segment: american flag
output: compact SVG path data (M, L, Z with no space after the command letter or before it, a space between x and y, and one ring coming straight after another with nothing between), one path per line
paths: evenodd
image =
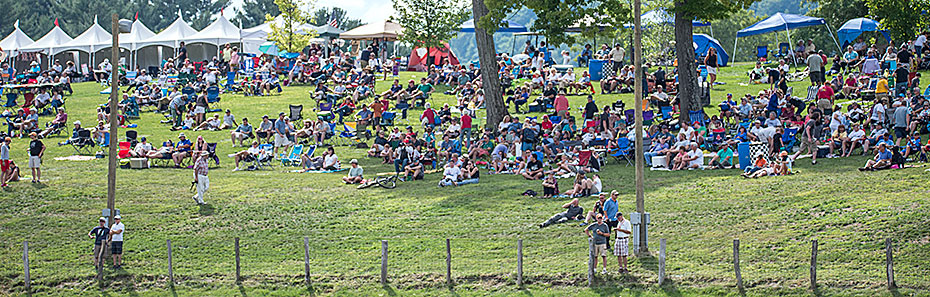
M338 27L338 20L335 18L331 18L331 19L328 24L332 27Z

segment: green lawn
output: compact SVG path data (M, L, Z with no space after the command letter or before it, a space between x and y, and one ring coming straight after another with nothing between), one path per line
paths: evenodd
M796 175L744 181L735 170L674 172L646 171L646 208L652 213L651 246L656 251L659 237L667 239L669 285L657 287L657 259L650 257L632 260L632 275L622 278L612 273L593 288L585 287L587 243L578 225L566 224L540 229L535 225L557 212L563 201L518 196L527 189L539 190L539 183L514 176L486 175L478 185L437 189L438 175L428 175L426 181L401 183L395 190L374 189L360 190L341 184L340 174L294 174L280 170L232 172L231 145L227 131L219 132L186 132L219 143L220 167L212 169L208 206L198 207L190 198L191 171L179 169L117 170L117 204L127 226L124 270L107 270L104 294L97 290L90 255L91 242L85 237L106 204L106 161L56 161L52 158L72 155L73 149L54 145L64 137L49 138L41 186L20 181L0 195L0 295L23 294L22 241L29 240L32 284L35 295L80 295L199 296L392 295L651 296L713 296L738 294L732 269L732 239L741 239L742 277L750 296L789 295L928 296L930 280L925 273L930 267L930 208L925 168L862 173L855 170L867 158L828 159L815 166L799 161ZM287 87L282 95L255 98L226 94L217 106L254 120L286 110L288 104L311 105L306 87ZM95 106L106 101L97 84L75 84L75 95L67 99L70 119L93 123ZM622 213L634 210L633 169L612 162L601 174L606 190L620 190ZM722 68L720 80L728 83L714 89L713 102L720 102L727 93L757 92L762 86L739 86L749 65ZM137 130L155 143L177 136L160 123L161 114L143 113ZM885 290L884 243L886 236L894 239L896 279L901 291ZM364 158L364 150L336 147L341 160L358 158L368 174L394 170L379 160ZM811 238L820 241L818 280L822 291L810 292L807 288ZM379 286L380 240L390 241L389 287ZM526 290L516 288L516 240L524 239ZM454 288L444 286L445 238L452 238ZM309 236L312 286L303 285L303 236ZM168 287L166 239L172 239L176 287ZM233 239L241 238L242 285L236 286ZM26 139L13 140L13 159L25 166ZM618 95L597 95L598 104L613 102ZM571 106L583 105L583 96L570 97ZM450 97L437 94L435 103L453 102ZM585 198L582 206L590 209L594 199ZM423 74L402 72L402 79ZM632 107L632 95L620 95ZM390 83L378 83L379 92Z

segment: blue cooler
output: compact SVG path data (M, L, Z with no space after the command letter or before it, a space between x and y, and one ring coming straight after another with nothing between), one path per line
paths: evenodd
M741 170L745 170L745 168L749 166L752 162L752 158L750 154L750 142L742 142L738 144L737 150L739 157L738 155L739 166Z
M591 81L600 81L603 77L602 72L608 61L606 60L599 60L591 59L588 64L588 72L590 75Z

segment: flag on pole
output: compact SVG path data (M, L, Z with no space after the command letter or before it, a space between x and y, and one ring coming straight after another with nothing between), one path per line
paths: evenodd
M329 25L332 27L338 27L338 20L334 17L333 16L329 22Z
M138 12L135 12L134 19L134 20L138 20Z
M59 26L58 18L56 18L54 22L54 24L56 27Z

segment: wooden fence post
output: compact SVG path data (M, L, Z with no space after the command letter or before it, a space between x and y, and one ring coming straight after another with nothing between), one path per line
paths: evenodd
M388 258L387 260L388 252L388 240L382 240L381 243L381 276L380 280L382 285L387 285L387 270Z
M816 289L817 285L817 266L818 244L818 239L813 239L811 243L811 255L810 274L811 288L812 290Z
M173 266L172 247L171 240L167 239L168 264L168 270L169 276L170 286L174 286L175 283L173 275Z
M305 280L308 286L309 284L310 286L310 275L309 254L309 238L305 236L304 238L305 256Z
M594 243L593 238L589 238L589 250L588 273L588 286L594 286L595 267L594 266L596 262L595 251L595 247Z
M447 283L451 285L452 284L451 269L451 245L450 240L448 237L445 241L446 245L446 273Z
M239 244L240 238L236 236L235 241L235 252L236 272L236 276L235 274L236 279L236 283L239 283L241 279L240 270L240 251Z
M522 239L518 239L517 245L517 283L519 287L523 287L523 241Z
M894 289L897 287L894 278L893 262L893 258L892 243L891 238L886 238L885 242L886 256L886 269L887 285L888 289Z
M658 282L660 286L664 283L665 279L666 257L666 239L662 238L660 241L660 247L658 261L659 259L658 276Z
M739 239L734 239L733 244L734 269L737 283L737 287L742 290L743 289L743 285L740 268L739 251L739 243L740 243Z
M28 252L29 247L28 246L28 241L23 241L23 253L24 275L24 285L26 293L31 293L30 268Z

